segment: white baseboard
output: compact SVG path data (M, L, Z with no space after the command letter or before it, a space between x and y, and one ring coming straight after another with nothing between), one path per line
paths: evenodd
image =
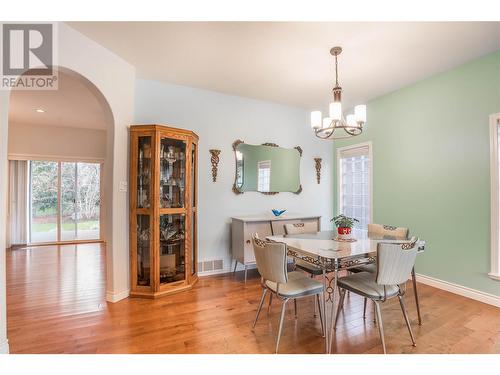
M498 307L500 307L500 296L498 296L480 291L463 286L420 274L416 274L417 282L450 292L456 294L472 299L488 304Z
M9 348L8 339L6 339L0 342L0 354L9 354Z
M217 270L211 271L206 271L198 272L198 276L201 277L213 275L229 273L232 272L230 269L221 269Z
M489 273L488 275L491 279L495 280L500 281L500 274L495 273L491 272L493 273Z
M106 293L106 301L108 302L115 303L119 301L128 297L130 293L130 289L128 289L121 292L115 293L108 291Z

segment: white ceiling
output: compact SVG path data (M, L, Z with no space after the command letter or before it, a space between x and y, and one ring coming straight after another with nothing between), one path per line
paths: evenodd
M119 55L137 68L138 77L200 88L276 102L308 109L324 109L329 101L334 78L332 57L329 53L331 46L340 45L344 50L339 61L340 84L344 89L344 108L361 103L488 53L500 49L500 22L380 23L243 22L71 22L70 25Z
M60 71L58 71L58 89L42 91L26 90L13 90L10 98L9 115L9 124L17 124L73 127L78 128L106 129L109 118L109 107L103 103L103 97L94 86L81 77ZM35 109L43 109L45 113L38 113Z

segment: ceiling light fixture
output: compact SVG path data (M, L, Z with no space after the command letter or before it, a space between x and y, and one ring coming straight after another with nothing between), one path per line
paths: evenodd
M333 47L329 52L335 57L335 86L332 91L333 93L333 101L329 107L329 116L323 119L321 111L315 111L311 112L311 126L317 137L323 139L338 139L347 138L361 134L363 130L363 126L366 121L366 105L356 105L354 108L354 114L349 114L345 119L343 115L341 99L342 89L339 85L338 78L338 65L337 58L342 51L342 47ZM344 129L344 134L340 130L335 133L336 129Z
M45 110L39 108L35 110L37 113L45 113Z

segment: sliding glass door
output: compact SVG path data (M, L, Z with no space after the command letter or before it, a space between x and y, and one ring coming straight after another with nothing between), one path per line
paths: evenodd
M77 239L77 206L76 202L77 196L77 192L76 163L72 163L62 162L61 165L61 241L69 241Z
M30 243L36 243L87 240L100 240L100 183L101 165L97 163L30 161L30 203L31 207L30 224Z
M57 230L58 224L58 163L50 161L30 161L30 179L29 183L30 201L30 213L29 217L30 221L30 238L29 242L33 243L54 242L58 241L58 234Z
M77 232L76 230L77 239L84 240L98 239L100 235L100 165L95 163L76 163L76 184L77 188L76 201L76 222Z

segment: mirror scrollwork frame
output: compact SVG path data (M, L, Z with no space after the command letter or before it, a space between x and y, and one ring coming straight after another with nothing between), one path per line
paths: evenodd
M238 177L239 175L238 170L239 164L238 166L239 161L237 155L237 151L238 146L246 143L239 139L238 139L233 142L232 147L235 154L236 167L235 172L235 180L233 184L232 190L235 194L239 195L245 193L238 186ZM266 146L279 148L280 146L275 143L266 142L260 145L262 146ZM299 158L302 158L303 149L299 146L292 148L297 150L299 154ZM302 191L302 186L299 181L299 186L297 190L291 192L295 194L300 194ZM268 192L258 191L262 194L267 195L275 195L280 192ZM243 164L241 167L243 168Z

